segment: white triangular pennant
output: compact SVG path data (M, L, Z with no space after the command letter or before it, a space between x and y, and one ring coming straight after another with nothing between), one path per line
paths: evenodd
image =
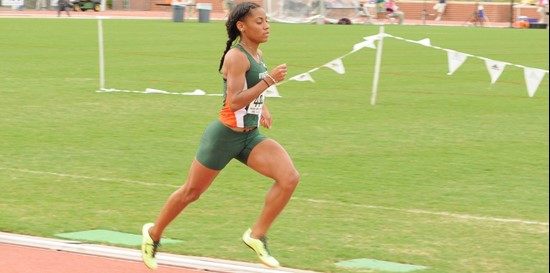
M427 38L420 40L416 42L416 43L426 46L431 46L431 42L430 38Z
M281 98L281 95L280 97L277 87L275 85L271 85L265 92L265 96L268 97L274 97Z
M448 59L449 73L446 75L451 75L464 63L468 56L469 55L459 52L458 52L451 50L447 50L448 54Z
M169 94L170 92L162 90L155 89L151 88L146 88L145 92L142 93L146 94L150 94L154 93L159 94Z
M324 66L329 68L333 70L339 74L345 74L345 68L341 59L339 58L338 58L324 65Z
M528 91L529 97L533 97L535 94L542 80L547 72L547 71L539 69L534 68L524 67L524 74L527 87Z
M491 84L494 84L498 79L504 70L507 64L508 63L497 61L496 61L489 59L485 59L485 63L491 78Z
M367 36L362 39L369 41L370 40L374 41L375 40L379 40L379 34L375 34L377 35Z
M374 44L374 40L367 40L365 41L354 45L353 52L357 51L365 47L367 47L375 49L377 47Z
M315 81L311 76L309 73L305 73L298 75L291 78L288 80L303 81L308 81L315 82Z
M206 92L202 90L198 89L194 90L196 91L191 92L187 92L181 93L181 95L196 96L201 96L206 94Z
M365 47L370 47L368 48L376 49L376 46L374 42L375 41L380 39L371 39L373 40L369 40L365 41Z

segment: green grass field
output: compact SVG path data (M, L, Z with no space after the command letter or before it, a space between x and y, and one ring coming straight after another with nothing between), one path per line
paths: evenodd
M295 196L270 232L270 247L284 266L326 272L375 272L337 267L334 262L364 258L428 266L425 273L486 272L549 272L549 235L549 123L548 74L533 99L528 97L521 68L509 66L493 87L483 61L471 58L452 76L448 76L446 52L386 38L377 106L369 106L376 50L364 49L343 59L348 73L339 75L325 68L311 74L318 82L290 82L278 88L282 98L267 100L274 119L273 129L261 131L287 148L303 178ZM99 85L97 26L96 20L0 19L0 188L0 231L51 237L56 233L103 229L139 234L142 223L153 221L169 194L183 182L205 126L216 117L222 102L220 97L194 97L156 94L96 93ZM217 68L226 40L222 22L174 24L168 21L144 20L105 20L106 88L141 90L152 88L181 93L201 89L209 93L221 93L222 83ZM253 253L240 242L240 234L256 220L271 182L235 161L225 169L208 192L181 215L166 231L166 237L185 241L181 244L167 245L160 251L256 262ZM548 70L548 31L536 30L411 26L387 26L388 34L416 40L430 37L434 45L502 61ZM268 67L287 62L291 76L324 64L350 51L363 37L378 33L376 26L330 26L273 24L271 41L262 46ZM534 224L499 221L495 218L538 222Z

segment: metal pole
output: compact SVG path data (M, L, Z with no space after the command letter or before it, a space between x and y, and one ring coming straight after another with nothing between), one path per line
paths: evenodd
M272 14L271 1L272 0L267 0L265 5L266 7L267 14L270 15Z
M319 3L319 16L317 22L317 24L322 25L324 24L325 18L325 12L326 14L325 6L325 2L324 0L320 0Z
M426 22L425 23L427 14L426 7L426 0L423 0L423 5L422 18L422 22L424 26Z
M380 27L379 37L379 41L377 51L375 67L374 75L372 93L371 100L371 104L373 107L376 103L377 97L377 92L379 79L381 62L383 46L384 30L384 26Z
M514 0L511 0L510 3L510 28L513 28L514 18Z

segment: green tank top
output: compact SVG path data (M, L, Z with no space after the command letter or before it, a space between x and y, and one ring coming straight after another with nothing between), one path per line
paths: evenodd
M253 101L248 105L243 108L238 110L233 113L228 113L227 100L227 82L224 78L224 106L221 113L222 117L221 116L222 121L235 118L234 122L229 122L229 125L236 124L236 127L258 127L265 98L265 92L261 94ZM239 43L233 47L242 51L247 57L251 66L248 71L247 70L245 76L246 80L242 90L245 90L256 85L266 77L268 73L267 68L263 61L263 59L260 55L260 62L257 62Z

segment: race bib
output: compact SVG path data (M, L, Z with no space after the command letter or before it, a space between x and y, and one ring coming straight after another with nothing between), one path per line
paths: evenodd
M247 109L247 114L261 115L264 101L264 94L263 92L260 96L250 103Z

